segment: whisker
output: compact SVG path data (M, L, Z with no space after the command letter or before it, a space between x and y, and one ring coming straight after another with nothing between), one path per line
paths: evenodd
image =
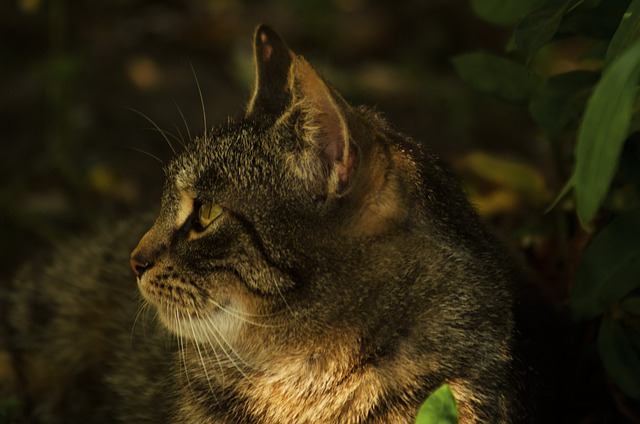
M162 135L172 151L175 156L176 152L173 146L163 130L161 130L159 126L152 119L142 112L132 108L126 108L133 112L138 114L144 118L156 128Z
M249 324L261 327L270 328L274 328L284 326L282 325L276 325L260 323L247 318L247 316L256 317L266 317L275 316L272 314L267 315L253 314L246 313L226 307L212 299L209 299L209 302L222 311L240 320Z
M189 61L191 69L197 85L198 90L201 103L204 125L204 135L206 138L207 130L207 124L206 111L204 103L202 91L200 86L199 81L192 63L193 62Z
M146 151L135 147L129 146L125 146L125 148L141 153L154 159L160 163L160 164L164 165L164 163L161 159L154 155Z
M200 348L193 324L193 322L190 315L187 315L189 319L189 325L194 338L194 344L201 362L208 385L213 396L215 396L215 392L214 392L204 359Z
M233 365L240 373L244 378L252 384L254 384L252 379L246 374L238 364L234 358L234 356L249 368L254 368L251 364L247 363L237 352L233 347L226 339L222 333L222 332L217 329L211 317L206 317L210 325L209 328L215 332L219 336L223 343L219 343L221 348L227 357ZM224 348L225 343L229 349L233 355L232 355Z
M200 330L204 333L207 340L211 349L216 357L216 361L220 369L220 373L222 383L224 386L225 376L224 369L222 365L222 361L219 356L215 347L211 341L209 337L209 331L203 327L201 323L201 319L198 312L196 310L196 314L198 318L198 322L200 327ZM214 334L213 336L218 346L220 345L219 339L218 341Z
M290 313L292 318L295 320L299 320L299 319L295 313L293 311L286 300L282 292L278 286L276 284L275 286L277 291L280 297L284 303L287 309Z
M174 141L178 142L183 148L184 146L183 141L174 134L168 131L164 130L155 127L153 128L147 128L147 129L154 131L160 132L163 136L167 136L171 137ZM174 153L175 155L175 151L173 151Z
M192 385L190 380L188 368L186 360L185 345L185 341L182 336L183 332L182 325L179 316L178 310L174 308L175 321L179 331L177 335L176 335L179 347L179 356L182 361L182 364L184 368L185 375L189 389L193 393L194 393Z
M135 329L137 323L139 318L143 312L148 307L148 303L145 301L141 299L139 299L139 303L138 310L134 319L130 335L130 349L133 345L133 341ZM146 333L144 327L143 328L143 333L146 341Z
M176 130L179 136L179 140L178 141L184 150L185 146L186 148L186 143L183 135L177 125L172 121L172 124Z
M180 107L175 100L172 99L174 104L176 107L181 117L183 122L186 129L189 140L192 140L192 138L190 130L184 115Z

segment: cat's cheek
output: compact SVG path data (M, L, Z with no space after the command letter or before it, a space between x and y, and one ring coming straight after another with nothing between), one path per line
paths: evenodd
M194 277L181 277L185 272L175 272L169 267L160 266L156 268L152 268L138 279L138 287L144 299L156 307L161 323L171 331L181 336L201 342L207 341L213 337L211 334L231 340L235 339L242 323L248 320L245 316L251 316L249 303L245 294L237 289L239 283L234 279L233 274L222 273L207 284L217 288L213 291L202 289L207 283Z
M137 285L140 292L144 299L150 303L155 304L156 302L155 296L153 296L150 288L149 275L144 275L137 278Z
M166 267L157 265L146 272L141 276L137 278L137 282L138 288L145 300L155 305L160 309L174 309L177 307L182 307L181 302L181 298L185 296L180 294L182 290L178 288L175 280L177 276L172 267Z
M153 284L152 279L148 275L144 275L137 279L138 288L144 300L155 306L159 309L162 307L162 300L158 292L158 288Z

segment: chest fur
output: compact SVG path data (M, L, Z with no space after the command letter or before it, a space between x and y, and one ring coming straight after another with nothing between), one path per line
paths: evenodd
M296 355L274 355L258 367L238 358L214 359L200 351L187 349L181 369L181 395L176 416L178 422L203 423L257 423L264 424L287 423L341 423L376 422L375 415L383 423L394 417L390 422L405 422L400 418L405 412L392 407L382 415L377 410L380 404L385 402L384 393L388 391L379 374L379 370L371 364L359 364L350 352L300 352Z

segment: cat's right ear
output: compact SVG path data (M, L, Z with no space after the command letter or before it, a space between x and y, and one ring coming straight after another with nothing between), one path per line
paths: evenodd
M248 105L246 113L247 117L267 114L277 116L281 115L291 102L291 86L290 81L292 77L292 65L295 55L281 38L270 28L265 25L261 25L255 30L254 43L255 85L252 97Z

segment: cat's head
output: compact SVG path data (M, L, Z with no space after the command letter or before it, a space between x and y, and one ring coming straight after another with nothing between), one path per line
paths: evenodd
M186 321L215 322L219 330L232 330L243 323L241 317L258 317L288 303L288 295L323 272L340 267L340 261L358 241L380 236L403 224L407 216L405 178L415 178L415 166L402 147L390 146L383 134L385 125L375 115L352 107L316 73L305 59L295 55L271 29L262 25L256 30L254 44L256 75L255 89L244 118L213 130L194 140L169 164L160 214L132 254L131 263L144 297L158 307L162 319L173 330L185 336L201 338L196 332L189 334L182 325Z

